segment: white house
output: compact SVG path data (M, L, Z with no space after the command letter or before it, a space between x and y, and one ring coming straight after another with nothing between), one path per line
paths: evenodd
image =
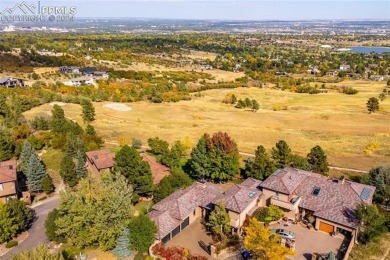
M343 71L347 71L351 69L350 66L351 65L347 65L343 64L344 65L340 65L339 69Z
M95 85L95 82L93 78L92 77L88 77L84 76L82 77L76 78L65 81L63 83L68 86L79 86L83 84L86 85Z

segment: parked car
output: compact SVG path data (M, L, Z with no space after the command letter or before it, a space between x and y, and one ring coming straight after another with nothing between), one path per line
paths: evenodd
M286 239L295 240L295 234L292 232L288 230L284 229L273 229L272 228L271 233L274 234L278 235Z
M244 260L251 259L252 259L252 255L249 251L245 250L246 251L241 252L241 255Z

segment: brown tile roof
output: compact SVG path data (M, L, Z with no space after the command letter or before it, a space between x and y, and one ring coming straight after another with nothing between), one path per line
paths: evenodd
M354 211L359 203L371 203L375 191L375 187L350 181L335 181L319 174L290 168L286 168L278 170L272 175L260 184L261 187L279 192L298 196L302 198L298 207L313 211L315 216L347 226L354 228L358 227ZM320 188L318 195L313 195L314 188Z
M239 184L235 184L232 186L222 194L216 198L212 203L217 204L222 201L226 209L239 213L243 212L247 208L249 204L258 199L261 194L261 192L258 188L261 182L261 181L251 178L247 178L243 183Z
M0 183L10 182L12 181L16 181L17 179L16 167L17 163L16 160L8 160L10 161L6 161L0 162Z
M146 153L141 153L141 155L144 161L146 161L149 165L150 166L153 178L153 183L156 184L160 183L161 180L165 177L171 174L169 168L163 165L156 160L156 158Z
M91 151L86 153L88 159L94 164L95 164L98 170L113 168L114 164L115 153L112 152L107 149L101 149L103 150L99 150Z
M206 208L210 208L210 204L215 198L221 194L221 190L219 186L209 183L201 183L197 182L185 189L177 191L153 206L151 211L148 214L151 219L154 220L158 228L157 238L161 239L168 234L175 228L193 212L193 210L200 206Z

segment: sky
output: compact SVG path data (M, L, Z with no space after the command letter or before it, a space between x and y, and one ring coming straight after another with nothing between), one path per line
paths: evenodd
M94 1L90 0L82 0L78 1L72 0L41 0L41 4L57 6L65 5L77 7L77 17L111 17L144 18L185 19L240 20L302 20L325 19L356 19L389 20L390 24L390 0L384 0L380 1L374 0L357 1L347 0L332 1L328 0L308 0L304 1L286 0L171 0L115 0L111 1L103 0ZM15 5L23 0L16 1L0 0L0 11L6 6ZM26 0L27 3L34 3L34 1Z

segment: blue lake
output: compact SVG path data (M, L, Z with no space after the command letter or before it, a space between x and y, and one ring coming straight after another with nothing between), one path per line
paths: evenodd
M372 53L370 52L379 53L377 54L383 53L390 52L390 47L367 47L358 46L354 47L351 47L351 51L350 49L349 52L362 53Z

